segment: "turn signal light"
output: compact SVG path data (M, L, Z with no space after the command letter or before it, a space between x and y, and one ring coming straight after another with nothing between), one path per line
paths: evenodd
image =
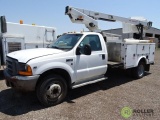
M31 76L32 74L32 70L30 66L28 64L26 70L27 71L19 71L19 74L22 75L27 76Z

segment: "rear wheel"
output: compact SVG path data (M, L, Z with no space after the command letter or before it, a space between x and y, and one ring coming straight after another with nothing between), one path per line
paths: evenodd
M140 62L137 67L133 69L133 73L135 78L142 78L144 76L145 72L145 64L142 62Z
M39 83L37 87L36 92L38 99L44 106L52 106L58 104L63 101L67 94L67 85L65 81L61 76L55 75L50 75L48 76L43 78L42 80L43 81Z

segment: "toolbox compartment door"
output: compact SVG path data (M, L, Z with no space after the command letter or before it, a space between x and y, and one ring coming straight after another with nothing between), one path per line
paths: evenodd
M141 54L139 55L145 54L149 54L149 44L145 45L146 44L137 44L137 54Z
M124 59L125 57L124 65L126 69L129 68L134 67L135 66L135 62L137 58L136 57L136 49L137 51L136 47L137 48L136 44L130 45L132 44L126 44L125 53L122 54L125 54Z
M155 50L155 44L150 44L149 55L149 63L154 63Z

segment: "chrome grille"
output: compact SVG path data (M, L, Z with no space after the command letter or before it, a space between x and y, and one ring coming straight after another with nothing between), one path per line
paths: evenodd
M11 76L12 74L12 76L17 74L17 65L18 61L12 58L8 57L6 57L6 67L7 71Z

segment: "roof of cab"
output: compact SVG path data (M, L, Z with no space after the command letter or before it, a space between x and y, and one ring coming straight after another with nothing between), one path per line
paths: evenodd
M85 34L83 35L94 34L99 35L101 33L95 32L70 32L65 34Z

